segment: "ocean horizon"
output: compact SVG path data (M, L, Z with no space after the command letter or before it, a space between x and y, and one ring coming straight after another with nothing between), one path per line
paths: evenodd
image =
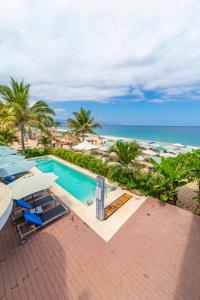
M102 128L100 129L96 129L96 132L102 136L106 136L112 138L132 139L150 141L156 141L162 143L170 143L168 144L180 143L186 145L195 146L200 147L200 126L166 126L160 125L162 126L156 125L157 126L151 125L121 125L101 124ZM60 129L67 129L67 127L63 125Z
M149 140L161 142L166 143L180 143L186 145L196 146L200 146L200 126L157 126L135 125L102 125L102 128L97 130L98 133L105 136L134 139L143 140Z

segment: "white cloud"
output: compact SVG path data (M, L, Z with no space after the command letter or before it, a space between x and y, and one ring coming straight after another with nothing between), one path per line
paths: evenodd
M155 103L160 103L158 104L163 103L164 103L164 100L162 99L151 99L153 100L148 100L148 102Z
M67 119L65 118L69 117L67 110L63 108L54 108L54 110L56 114L56 116L62 119Z
M192 99L199 99L195 94L199 92L200 72L200 2L196 0L170 0L166 1L154 0L84 0L76 0L72 1L62 0L52 1L26 0L2 0L0 16L0 82L7 83L10 75L19 79L23 78L32 84L32 99L38 98L50 101L89 100L94 101L107 101L112 98L130 93L136 98L145 100L145 93L152 90L158 90L162 95L162 101L167 101L171 98Z

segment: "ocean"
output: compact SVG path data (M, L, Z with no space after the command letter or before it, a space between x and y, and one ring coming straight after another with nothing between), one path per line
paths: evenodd
M122 125L103 125L101 129L97 130L98 133L105 136L136 139L143 140L149 140L167 143L180 143L186 145L196 146L200 146L200 126L160 126L144 126Z

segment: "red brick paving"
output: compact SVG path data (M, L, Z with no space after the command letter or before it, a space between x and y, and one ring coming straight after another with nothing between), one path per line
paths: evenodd
M200 217L192 215L191 213L169 205L163 206L158 201L149 198L115 235L109 242L105 242L80 219L73 213L31 236L25 246L18 246L19 237L9 222L0 233L0 300L15 299L71 299L78 300L98 299L165 300L200 300Z

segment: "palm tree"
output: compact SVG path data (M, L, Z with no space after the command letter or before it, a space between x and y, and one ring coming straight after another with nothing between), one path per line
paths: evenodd
M42 145L44 148L49 148L47 147L51 146L51 140L49 136L41 136L38 141L38 145Z
M74 119L70 118L67 121L67 126L72 129L69 131L77 133L75 134L77 135L81 135L81 136L84 142L84 137L85 133L96 134L96 132L92 129L101 128L101 126L100 124L95 122L95 117L91 117L91 111L89 110L84 110L82 107L79 112L73 112L74 117L75 117Z
M44 101L38 101L31 105L30 106L29 99L30 85L25 83L24 81L18 82L11 78L10 83L10 87L5 85L0 85L0 97L1 101L0 110L0 127L4 129L10 128L14 130L20 130L22 148L23 152L25 151L24 136L25 132L31 129L31 127L39 129L42 132L49 133L48 128L54 124L54 120L53 117L55 113Z
M18 140L15 134L12 130L0 130L0 145L6 145L4 146L12 145L13 142Z
M118 140L113 146L110 151L115 153L117 157L117 161L127 170L131 162L135 160L137 156L141 154L141 150L140 145L136 142L135 141L131 142L126 142Z

